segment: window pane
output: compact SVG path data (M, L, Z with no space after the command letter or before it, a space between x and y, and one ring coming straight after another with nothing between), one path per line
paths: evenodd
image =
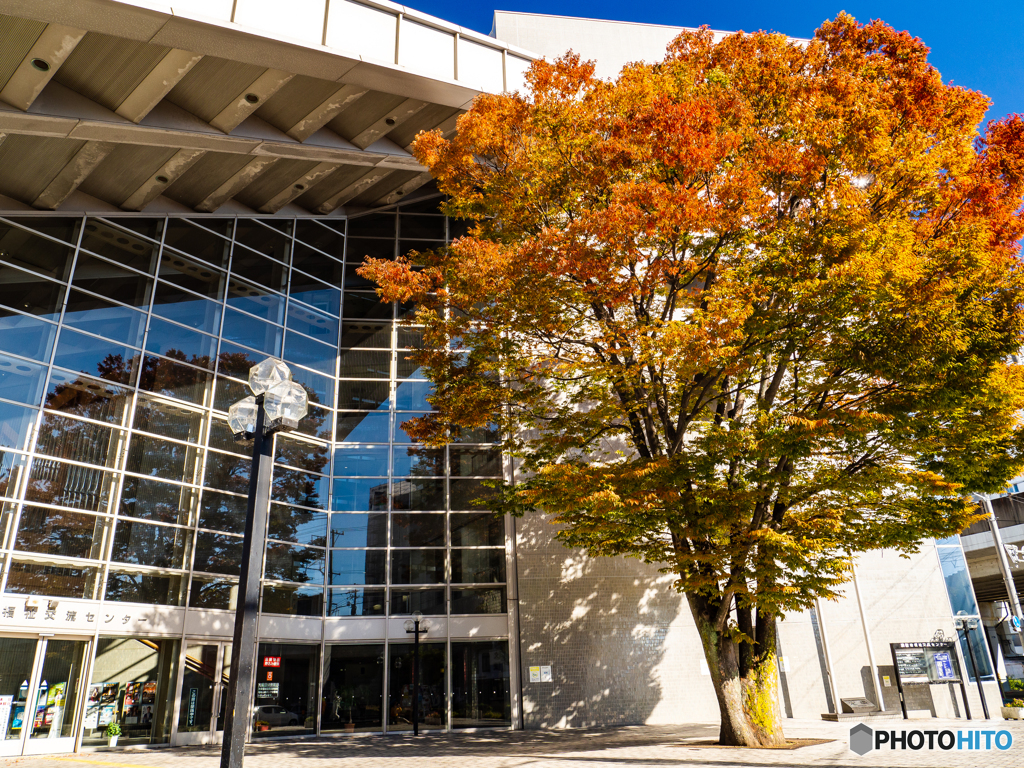
M451 513L450 518L452 541L451 547L504 546L504 519L493 514L467 513Z
M233 435L226 421L215 417L210 420L208 444L210 447L251 459L251 446L247 447L242 443L235 442Z
M48 390L44 402L44 407L64 413L117 424L123 424L131 399L131 391L109 383L75 374L54 370L51 374Z
M232 256L231 270L232 274L243 278L273 291L284 291L286 279L286 271L284 265L277 261L265 257L241 247L235 246ZM237 228L241 228L245 225L240 221Z
M57 326L37 318L0 309L0 350L10 352L44 362L48 362L56 335Z
M403 212L399 219L400 234L402 238L418 238L436 240L445 240L445 217L438 215L411 215Z
M276 504L271 504L269 513L268 534L270 538L285 541L324 547L326 542L328 515L324 513Z
M393 449L393 475L398 476L441 476L445 475L444 466L444 449L433 449L416 446L398 447Z
M81 247L111 259L117 263L126 265L151 274L155 266L156 252L155 244L111 225L102 220L90 218L86 223L82 237Z
M286 335L284 347L284 358L291 362L306 366L327 375L334 375L336 359L338 355L336 347L318 342L296 333L289 331Z
M419 673L420 690L419 717L421 730L444 728L447 720L446 671L446 649L444 643L421 642ZM412 730L411 718L413 689L412 682L413 655L414 651L412 644L396 644L389 647L389 731Z
M381 585L385 584L386 550L330 550L330 584L339 585Z
M392 304L382 302L374 292L366 292L346 291L344 296L343 315L344 319L365 320L375 319L380 320L391 320L393 316Z
M372 412L368 413L339 413L337 417L337 440L353 443L380 443L387 442L389 436L390 414L386 412Z
M25 449L30 431L35 422L37 410L0 402L0 446L18 449Z
M306 417L299 421L296 432L315 438L328 441L332 440L332 430L334 419L333 414L327 409L313 405L316 399L310 396L310 404L309 411ZM306 394L309 395L309 389Z
M344 237L338 232L315 221L298 219L296 223L295 237L299 240L340 259L343 255L344 243ZM296 250L292 257L294 266L301 266L300 248L296 244Z
M506 594L504 586L496 588L472 588L460 589L452 588L451 609L451 614L498 614L507 612L506 601Z
M66 328L61 330L54 359L54 365L76 371L94 375L123 384L133 384L140 357L135 350L107 341L75 332Z
M342 294L339 289L326 284L297 272L293 272L291 276L291 284L289 288L289 296L293 299L332 315L338 316L340 311Z
M486 486L485 483L494 482L486 480L461 480L452 479L450 483L451 497L450 501L452 510L467 509L487 509L487 500L495 495L495 490Z
M94 511L106 511L113 490L117 480L117 475L94 468L84 467L37 457L33 459L26 492L26 500L41 503ZM0 481L6 483L6 478Z
M74 249L62 244L51 241L5 223L0 223L0 250L4 255L4 260L60 280L66 280ZM44 226L46 219L34 219Z
M426 584L445 583L445 549L421 549L419 550L397 550L391 552L391 580L393 584Z
M234 610L237 605L238 582L233 580L198 576L194 576L192 580L188 603L189 607L226 610Z
M445 506L445 480L419 480L407 479L405 480L394 480L392 487L392 508L396 510L443 510Z
M41 422L36 445L37 453L59 458L70 459L85 463L114 467L118 462L117 437L120 432L114 432L111 428L44 412Z
M423 411L432 410L427 398L433 395L433 384L425 381L405 381L398 384L396 390L396 409L401 411L412 410Z
M989 652L982 638L982 629L970 631L969 641L966 636L964 630L958 630L957 634L969 680L975 683L977 679L975 671L967 644L969 642L980 670L983 680L987 679L991 680L993 675Z
M382 589L328 589L328 616L336 617L353 616L373 616L385 614L386 596L386 591Z
M491 424L485 427L470 429L453 429L452 442L457 443L496 443L500 441L500 432L497 425Z
M333 375L326 375L308 370L294 364L290 366L293 380L303 386L306 390L309 403L318 403L330 407L334 406L335 379ZM304 431L300 426L300 431Z
M387 530L388 518L387 514L377 513L363 514L331 514L331 534L330 547L349 548L382 547L387 546Z
M305 440L297 439L287 434L279 433L276 435L275 452L275 461L312 472L327 474L330 470L330 448L324 443L313 443Z
M410 615L417 612L427 615L438 615L442 616L446 614L445 595L445 589L412 590L392 589L390 611L391 615Z
M291 304L288 309L286 327L334 346L337 345L339 334L339 324L337 319L329 315L318 312L298 304Z
M347 232L349 236L349 254L359 251L359 247L353 245L353 236L388 237L395 236L396 216L394 212L388 212L357 216L349 219Z
M505 551L501 549L452 549L452 583L501 583L505 581Z
M368 351L356 349L341 353L339 375L343 377L360 378L390 378L391 353L383 351Z
M214 337L155 318L151 319L146 344L147 351L188 362L206 368L212 369L216 350L216 341Z
M130 517L184 525L191 525L196 503L196 490L187 487L145 478L126 476L124 482L120 499L120 515Z
M501 453L497 450L458 448L452 447L451 452L451 474L459 476L500 476L502 472Z
M209 450L206 454L206 463L204 479L205 486L225 491L248 495L251 467L251 458Z
M962 549L958 548L941 548L937 550L950 601L951 609L954 615L962 611L969 615L978 615L978 607L975 600L968 570Z
M197 257L216 266L225 266L229 247L229 242L223 238L215 236L205 229L195 226L188 221L169 217L164 241L166 245ZM217 223L203 220L202 225L209 228L217 227ZM222 226L219 231L222 235L231 230L225 230Z
M283 323L284 300L281 296L269 293L265 290L256 286L244 283L233 279L228 287L227 305L275 323Z
M225 274L221 271L172 251L165 249L160 265L158 275L162 283L169 283L210 299L219 300L223 297L226 280Z
M404 351L398 351L397 358L396 376L400 379L417 379L422 380L426 379L426 372L418 363L414 361L408 353Z
M162 282L157 285L153 306L153 314L191 327L209 333L217 334L220 327L220 304L181 290L168 283Z
M169 438L195 443L201 442L204 417L202 412L189 409L176 404L141 395L136 406L133 428L153 433Z
M384 446L351 446L345 445L338 447L335 451L333 470L333 475L342 476L386 477L388 473L388 448Z
M391 347L391 328L390 324L355 323L345 322L342 326L342 332L340 344L341 348L380 348L387 349Z
M338 409L347 410L366 410L387 409L390 393L390 387L387 381L341 381L339 387Z
M289 256L291 241L290 237L276 230L249 219L240 218L237 222L235 234L235 240L261 253L281 261L287 261ZM236 259L238 254L236 249Z
M507 640L487 642L453 642L451 648L452 670L452 728L511 726L510 669Z
M193 570L239 576L244 545L244 540L240 537L217 533L199 531L196 540Z
M324 550L307 547L272 542L267 545L264 573L265 578L299 583L324 584Z
M395 433L394 442L397 444L407 444L413 442L404 425L411 422L414 418L420 418L426 415L425 413L400 413L395 415L394 419L395 423Z
M225 312L222 335L224 339L257 349L268 355L280 356L283 331L280 327L254 318L227 308Z
M204 489L202 495L199 514L199 527L222 531L227 531L239 533L244 531L247 512L247 496L235 496Z
M64 287L57 283L28 272L17 269L5 263L0 263L0 304L21 310L30 314L54 321L58 320L63 301Z
M165 526L152 525L136 521L120 520L115 533L111 557L113 561L165 568L181 569L187 566L188 549L191 533L188 529Z
M6 587L7 593L88 599L94 599L96 590L98 569L91 567L72 567L41 565L30 563L15 562L11 564Z
M216 390L213 405L214 409L227 412L231 405L239 400L251 395L251 392L245 383L236 381L219 376L216 379Z
M26 507L22 512L14 548L23 551L68 557L98 559L102 556L102 547L111 527L111 519L107 517L33 507Z
M184 580L181 576L159 575L154 574L111 571L108 577L105 595L107 601L139 603L150 605L161 605L176 606L181 605L184 595Z
M58 216L48 215L44 217L28 216L6 216L7 221L17 224L21 226L43 234L51 238L72 244L76 243L78 239L78 228L81 223L81 216Z
M264 584L262 591L263 598L262 605L262 611L266 613L307 616L322 616L323 610L323 587L307 587L279 584Z
M386 479L335 479L333 487L331 509L338 511L378 511L387 509L387 495L388 485Z
M0 452L0 496L12 496L18 491L18 483L27 461L25 456L8 452ZM35 461L45 461L40 458Z
M159 218L112 217L108 215L105 219L115 224L124 229L148 239L159 242L164 227L165 219ZM89 223L98 223L96 219L91 219Z
M209 372L179 364L166 359L145 356L139 383L140 389L161 394L198 405L204 405L208 402L213 381L213 377ZM200 361L204 367L208 366L208 361Z
M194 446L162 440L146 434L132 434L125 467L129 472L181 482L196 483L198 479L202 451Z
M326 509L328 496L328 478L288 469L280 466L275 466L272 484L271 498L276 501L310 507Z
M76 265L72 285L98 295L110 298L118 302L144 311L148 309L152 279L139 274L119 267L109 262L80 253Z
M391 546L396 547L436 547L445 545L445 514L392 514L392 537Z

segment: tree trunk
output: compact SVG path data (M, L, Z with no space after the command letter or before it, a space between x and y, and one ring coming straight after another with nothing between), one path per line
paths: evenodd
M740 643L714 629L715 612L705 598L688 594L687 599L699 633L720 709L721 723L719 740L721 745L755 747L782 746L785 742L778 700L778 674L776 662L777 632L774 618L758 616L756 645L743 655L745 664L741 667Z

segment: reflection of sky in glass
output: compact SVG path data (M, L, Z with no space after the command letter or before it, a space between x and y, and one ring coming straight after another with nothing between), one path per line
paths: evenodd
M336 449L333 470L334 475L349 476L371 476L386 477L388 469L388 448L384 446L341 446Z
M338 548L383 547L387 545L387 515L383 513L373 513L369 514L335 514L331 516L331 533L330 546Z
M982 640L982 630L970 630L970 643L975 656L978 661L983 678L991 678L992 674L989 652ZM958 635L963 657L970 681L975 681L975 673L967 645L964 630L959 630Z
M340 414L338 421L338 441L350 443L384 443L388 441L390 414L386 412L381 412Z
M949 596L952 611L954 615L962 611L970 615L978 615L978 608L974 598L966 562L961 548L950 548L938 549L939 557Z
M331 509L341 511L362 511L385 510L387 506L387 479L370 478L368 479L338 479L334 481Z
M422 381L403 381L396 386L396 410L430 410L431 406L427 401L427 397L433 395L433 386L430 382Z

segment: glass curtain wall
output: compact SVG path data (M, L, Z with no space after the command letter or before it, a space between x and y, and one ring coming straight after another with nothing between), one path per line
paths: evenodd
M992 664L992 660L984 634L985 634L961 542L958 535L949 538L936 541L936 548L949 599L951 611L954 616L961 614L968 618L978 619L978 628L974 630L959 630L957 633L964 663L971 681L977 681L976 671L972 663L970 650L972 649L983 681L995 680Z
M247 369L268 355L283 358L309 394L310 414L293 433L277 436L261 610L265 613L338 619L345 617L505 613L505 526L476 503L502 468L494 434L483 430L443 449L414 445L402 425L429 410L430 384L406 356L419 342L419 329L398 324L412 308L382 303L356 269L366 256L388 258L441 246L465 229L438 213L436 198L344 220L33 215L0 217L0 588L9 594L218 609L235 608L250 457L233 440L225 418L229 405L247 394ZM324 680L356 676L307 703L302 725L313 712L342 731L391 718L374 693L348 708L342 688L375 686L367 672L327 672ZM148 730L130 722L139 740L163 740L170 712ZM325 654L323 669L332 670L333 656ZM450 668L445 651L437 668ZM444 685L432 697L450 695Z

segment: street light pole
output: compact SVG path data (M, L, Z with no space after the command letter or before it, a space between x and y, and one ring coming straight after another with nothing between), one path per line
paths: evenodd
M238 597L236 608L230 671L225 708L225 723L220 768L242 768L245 743L251 726L248 715L249 705L253 700L252 691L258 635L258 614L266 529L269 510L273 456L273 434L295 428L308 411L307 395L303 388L291 380L290 370L283 362L270 358L250 369L249 385L254 395L233 404L229 410L229 425L238 442L252 440L253 447Z
M429 632L429 621L423 618L418 610L414 615L414 619L405 621L405 631L414 635L413 689L413 705L412 710L414 736L418 736L420 688L420 635Z
M970 630L976 628L979 620L978 619L962 617L958 614L955 620L955 625L957 629L963 629L970 659L976 678L976 683L979 691L983 712L985 719L990 719L989 713L986 700L983 689L982 678L981 672L977 664L976 657L971 643Z

